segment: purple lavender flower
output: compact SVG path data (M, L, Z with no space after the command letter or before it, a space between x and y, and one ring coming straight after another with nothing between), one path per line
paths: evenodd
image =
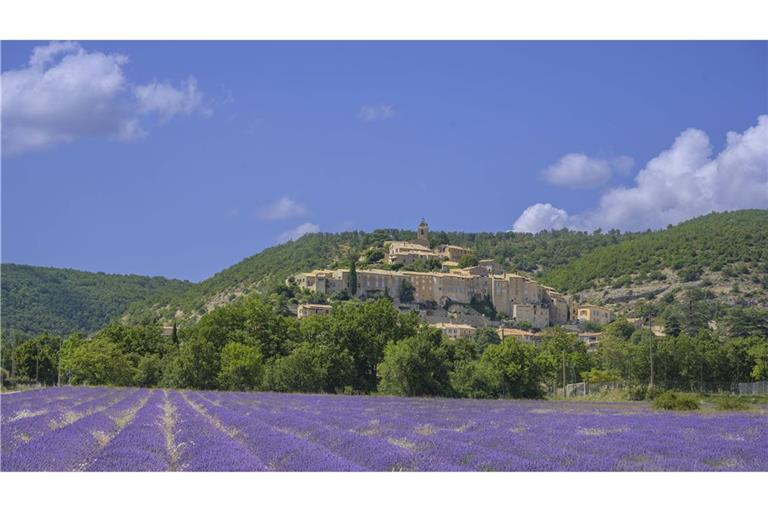
M52 388L4 396L1 408L2 469L13 471L267 471L768 471L768 428L763 410L732 413L697 412L679 413L653 411L643 403L554 402L525 400L467 400L424 398L116 389L112 388Z

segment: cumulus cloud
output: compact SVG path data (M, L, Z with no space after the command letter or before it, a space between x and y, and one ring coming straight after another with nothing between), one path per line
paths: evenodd
M535 233L544 229L560 229L566 226L568 216L565 210L559 209L554 207L548 203L537 203L527 208L514 223L513 227L513 231L518 232L531 232Z
M365 122L381 121L392 118L395 114L393 106L384 104L380 105L365 105L360 108L357 118Z
M543 171L542 174L547 181L553 185L577 188L591 188L599 186L607 182L614 172L625 173L632 169L634 162L630 157L624 156L611 160L591 158L581 153L571 153L564 156L557 162Z
M116 53L87 52L80 44L73 42L53 42L46 45L35 47L26 66L2 72L2 150L5 155L43 149L59 144L72 142L80 138L100 136L123 140L131 140L144 136L146 132L142 125L142 116L155 112L164 120L184 112L203 111L202 96L193 77L178 89L169 84L131 85L125 74L124 67L128 62L128 56Z
M298 217L305 215L307 213L307 209L305 205L294 200L289 197L285 196L278 200L262 208L258 213L259 217L266 220L279 220Z
M315 233L319 232L319 225L307 222L300 225L279 235L277 239L279 243L282 243L293 240L296 240L300 238L304 235L310 233Z
M514 231L536 232L545 229L558 229L564 227L577 230L610 229L616 228L629 231L656 229L714 211L722 211L752 208L768 208L768 115L761 115L756 125L747 129L742 133L728 132L724 149L713 157L713 149L706 133L697 129L688 129L681 133L670 147L648 162L637 175L634 187L620 187L609 190L603 194L596 208L572 215L548 204L537 204L527 208L514 224Z

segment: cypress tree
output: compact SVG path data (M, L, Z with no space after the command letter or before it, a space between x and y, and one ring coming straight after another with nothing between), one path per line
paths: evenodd
M356 258L354 255L350 257L350 270L348 282L348 286L350 294L353 297L357 294L357 281L356 262Z

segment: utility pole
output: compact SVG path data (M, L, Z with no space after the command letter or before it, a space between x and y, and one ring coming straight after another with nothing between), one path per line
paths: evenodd
M40 346L38 343L36 353L36 369L35 380L36 384L39 384L39 368L40 350Z
M63 341L63 337L60 341L59 353L58 354L57 375L57 386L60 387L61 385L61 361L62 357Z
M649 337L649 349L650 371L650 380L649 387L652 389L654 386L654 365L653 350L653 346L655 339ZM642 319L642 328L647 328L651 322L651 314L645 314ZM652 327L651 325L651 334L653 334Z
M654 366L653 347L653 343L654 339L649 341L650 353L650 388L654 388Z
M563 385L563 389L564 397L566 397L566 386L565 359L565 351L563 351L562 354L562 365Z

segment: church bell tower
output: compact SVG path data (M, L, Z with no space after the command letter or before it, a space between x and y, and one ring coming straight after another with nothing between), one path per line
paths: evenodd
M427 247L429 246L429 240L428 235L429 231L429 227L427 223L423 217L417 229L417 243L418 243Z

